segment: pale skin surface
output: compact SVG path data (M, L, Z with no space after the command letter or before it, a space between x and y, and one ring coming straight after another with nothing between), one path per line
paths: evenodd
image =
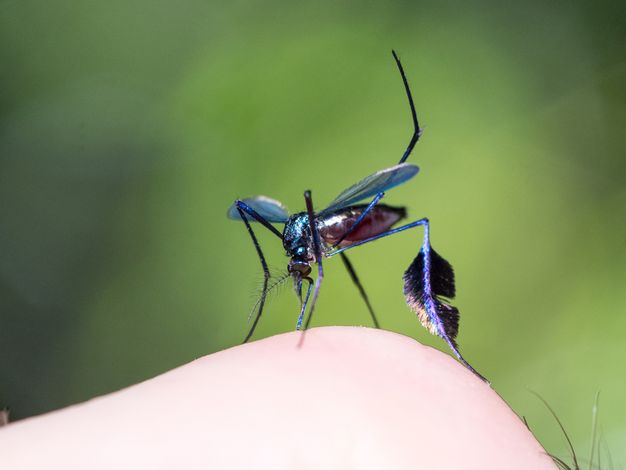
M292 332L212 354L147 381L112 394L48 414L14 423L0 429L0 468L5 469L273 469L556 469L544 450L505 402L488 386L451 357L404 336L380 330L350 327L327 327L308 330L303 346L298 348L300 333Z

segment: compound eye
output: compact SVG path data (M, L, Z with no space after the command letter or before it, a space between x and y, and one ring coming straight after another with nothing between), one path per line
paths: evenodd
M304 256L306 253L306 248L301 246L302 247L298 247L295 251L296 256Z

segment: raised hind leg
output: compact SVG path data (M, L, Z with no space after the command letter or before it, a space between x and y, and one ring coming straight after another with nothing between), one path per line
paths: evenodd
M406 271L404 275L404 291L407 303L412 310L417 313L419 320L431 333L441 337L448 345L458 359L462 363L482 380L487 381L484 377L475 370L462 356L455 341L458 332L459 316L458 309L444 301L441 297L453 298L455 294L454 273L451 265L433 250L429 238L429 222L427 217L407 224L331 252L326 256L331 256L342 253L347 250L418 226L424 226L424 234L421 248L417 256Z

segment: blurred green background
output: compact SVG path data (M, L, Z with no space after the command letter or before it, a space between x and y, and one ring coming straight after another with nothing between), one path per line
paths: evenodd
M410 161L422 167L417 179L388 193L387 204L408 205L410 218L430 217L433 246L456 266L461 324L459 342L466 357L529 424L547 449L566 458L563 436L542 404L527 389L535 390L553 405L583 456L589 451L593 397L600 390L600 427L615 461L626 460L626 343L626 211L624 10L622 2L511 2L481 1L357 2L51 1L3 0L0 4L0 403L10 407L16 420L124 387L211 352L238 344L247 330L246 318L260 286L261 269L243 225L226 219L225 211L235 198L263 194L282 200L293 211L303 210L302 190L311 188L318 208L363 176L397 162L411 134L409 110L390 51L394 47L402 58L425 132ZM418 246L422 233L408 233L353 251L352 258L384 327L447 351L442 341L429 335L404 304L401 279ZM327 274L313 324L369 324L367 312L339 260L326 262ZM272 297L256 338L294 329L298 304L288 284L281 294ZM259 232L273 269L284 272L287 260L273 235Z

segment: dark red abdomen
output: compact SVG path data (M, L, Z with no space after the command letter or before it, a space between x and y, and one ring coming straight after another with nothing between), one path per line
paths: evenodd
M402 207L393 207L381 204L379 204L372 208L356 229L347 236L338 246L348 246L354 243L380 234L388 230L395 224L406 216L406 210ZM367 206L365 205L357 205L342 209L334 213L328 215L321 219L318 218L318 228L320 235L325 242L330 245L334 245L354 224Z

